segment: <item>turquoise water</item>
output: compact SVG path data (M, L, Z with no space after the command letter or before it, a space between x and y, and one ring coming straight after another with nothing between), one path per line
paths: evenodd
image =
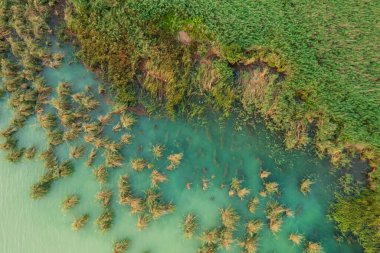
M24 160L15 164L7 163L4 152L0 151L0 252L13 253L29 252L33 253L56 252L85 253L111 252L113 241L128 238L130 242L129 252L176 253L196 252L200 244L198 237L202 232L220 226L219 208L234 207L240 217L239 228L234 234L236 238L242 236L244 222L248 219L257 218L266 222L264 211L268 200L276 200L296 213L293 218L285 218L281 231L274 236L265 225L260 233L258 241L258 252L303 252L304 246L294 246L288 239L289 233L301 233L309 241L320 242L326 252L361 252L359 246L335 241L334 236L334 226L326 217L335 186L333 176L327 162L319 160L305 152L287 152L283 150L280 140L268 132L258 123L255 128L244 128L240 131L235 130L232 121L226 121L223 127L210 115L208 123L203 126L197 126L197 122L188 122L181 118L171 121L165 118L155 118L139 117L135 125L132 129L133 141L123 149L124 165L120 168L111 170L106 185L114 191L111 207L115 215L111 230L106 233L99 232L94 221L103 208L95 201L95 193L101 188L96 181L91 169L84 164L91 147L86 146L85 156L75 161L75 172L70 177L54 182L50 192L40 200L32 200L29 196L30 187L44 172L43 163L36 158L30 161ZM129 160L136 157L143 157L151 161L150 147L154 144L165 145L164 158L154 163L155 168L168 176L168 181L160 185L164 200L173 203L176 207L175 212L150 223L149 228L138 232L135 227L137 216L131 215L128 208L117 203L117 183L119 176L128 172L135 194L142 196L143 192L149 187L149 170L138 173L129 168ZM57 70L48 69L43 72L47 83L54 87L61 81L72 83L74 92L79 92L88 84L96 89L97 79L76 61L68 47L64 49L66 57L61 67ZM45 132L39 127L35 117L31 117L25 126L16 133L21 147L36 145L40 152L48 147ZM272 173L266 181L279 183L280 194L260 198L258 210L253 214L249 213L247 207L247 199L256 196L263 188L263 183L259 176L260 169L264 169ZM250 195L243 201L228 196L228 186L221 190L220 184L229 185L232 177L238 177L242 182L242 186L250 188ZM193 212L197 217L199 226L194 237L189 240L182 237L181 222L187 212ZM60 204L68 194L76 194L80 196L80 203L66 214L61 213ZM174 171L165 170L167 154L183 152L184 157L180 166ZM85 213L91 214L89 222L80 232L73 232L70 226L73 218ZM12 114L4 98L0 103L0 129L5 129ZM309 195L305 197L299 190L299 181L308 176L316 180ZM81 142L78 140L61 144L56 151L60 159L67 159L69 147ZM116 123L117 118L113 117L106 130L111 139L120 138L120 133L115 134L110 130ZM108 110L102 97L103 104L95 113L104 115ZM218 252L240 252L240 248L234 245L228 250L219 250ZM202 191L202 178L208 179L209 189ZM102 164L102 158L99 154L94 165ZM188 182L192 182L190 190L185 187Z

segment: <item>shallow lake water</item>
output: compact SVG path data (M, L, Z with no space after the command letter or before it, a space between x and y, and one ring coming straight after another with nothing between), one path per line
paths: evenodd
M333 193L335 188L334 177L327 162L319 160L306 152L295 151L289 152L284 151L279 139L269 133L258 123L255 129L248 127L236 132L231 121L226 121L222 128L211 114L206 125L197 126L197 122L191 122L178 118L174 121L163 118L149 118L140 116L132 129L133 141L123 149L124 166L111 170L106 185L114 191L111 207L115 215L111 229L105 233L98 232L94 221L103 208L95 201L95 194L101 188L96 181L91 169L84 164L91 147L86 146L85 157L74 161L75 171L70 177L54 182L49 193L40 200L33 200L29 197L30 187L44 172L43 164L37 157L30 161L23 160L13 165L6 160L4 152L0 150L0 252L9 253L83 253L87 252L96 253L111 252L113 241L128 238L130 242L129 252L141 253L145 252L158 253L195 253L200 245L198 237L202 232L220 225L219 208L234 207L240 216L239 227L234 234L237 238L242 236L244 224L248 219L258 218L266 223L264 211L268 200L275 200L294 211L294 217L283 219L284 223L279 233L273 235L265 225L259 235L258 244L258 252L303 252L305 245L295 246L288 240L289 233L299 233L304 235L306 240L321 243L325 252L343 253L362 252L359 246L336 241L334 225L327 219L328 207L333 198ZM138 232L135 227L137 216L130 214L128 207L117 204L117 183L119 176L128 172L134 192L140 196L150 185L149 170L139 173L132 171L129 165L130 158L143 157L151 161L150 147L154 144L165 145L164 158L154 163L155 168L168 176L168 181L159 186L165 201L171 201L176 207L174 213L166 215L156 221L152 221L147 229ZM47 84L55 87L61 80L72 84L74 92L79 92L87 85L96 87L97 81L95 77L76 61L69 48L64 48L66 58L58 70L46 69L44 75ZM46 149L48 145L45 131L39 127L35 117L30 117L26 125L16 133L21 147L35 145L39 151ZM260 169L264 169L272 173L266 181L279 183L279 193L260 199L259 207L254 214L249 213L247 207L247 199L257 196L263 188L263 183L259 176ZM186 240L182 234L181 225L184 215L191 212L197 216L199 226L194 237ZM242 201L236 197L228 197L228 186L233 176L242 180L242 186L250 188L250 194ZM76 194L80 196L80 203L66 214L61 213L60 204L68 194ZM166 171L166 155L183 152L184 156L181 165L173 171ZM6 128L12 115L5 98L0 101L0 129ZM71 225L73 218L85 213L90 213L90 221L80 232L72 232ZM300 180L308 176L315 180L309 195L305 196L299 191ZM79 141L62 143L57 149L59 158L63 159L68 158L68 148ZM110 129L117 122L115 117L108 126L107 135L111 138L120 138L120 133L114 134ZM228 250L219 250L218 252L240 252L240 248L234 245ZM209 189L202 191L202 178L209 181ZM102 114L107 113L107 106L103 105L95 112ZM94 165L102 164L102 156L98 155ZM184 187L191 181L191 190ZM221 184L228 185L223 190Z

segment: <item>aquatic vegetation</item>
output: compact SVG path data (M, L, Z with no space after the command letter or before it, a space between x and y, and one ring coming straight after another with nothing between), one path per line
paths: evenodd
M230 188L228 192L229 197L232 197L236 195L242 200L250 193L249 189L244 187L243 189L241 186L242 181L235 177L231 179Z
M263 226L263 222L262 222L259 220L250 220L245 224L246 232L249 236L252 236L259 233Z
M237 191L237 195L242 201L246 195L247 196L250 192L250 191L246 188L242 188Z
M136 227L138 231L140 231L146 228L147 228L148 225L151 220L152 219L150 215L144 214L140 215L139 215L137 219Z
M310 180L312 179L306 178L302 180L300 184L300 191L305 195L309 193L310 191L311 185L314 184L314 181Z
M32 159L35 156L36 152L36 147L33 146L24 150L24 158L28 159Z
M11 162L14 163L19 161L22 157L24 153L24 150L26 149L12 149L10 150L9 150L6 156L6 159Z
M288 238L290 242L291 241L293 243L298 246L299 245L300 245L304 237L303 235L297 234L292 234L294 233L290 234Z
M259 175L261 179L265 179L269 177L271 173L272 172L264 171L266 170L261 170L260 173L260 175Z
M219 242L220 247L224 249L229 249L231 244L233 243L233 238L232 231L231 229L226 227L221 227L218 232Z
M52 146L48 146L50 147L46 150L41 152L39 157L44 163L45 168L51 169L57 166L58 165L58 161L55 155L54 154L54 150Z
M125 129L129 129L134 125L135 121L134 117L132 115L125 113L120 116L120 122Z
M32 185L30 193L30 197L33 199L38 199L42 198L45 194L47 194L49 190L51 185L50 182L42 181L41 181Z
M66 130L65 130L63 134L63 140L65 141L69 141L74 140L78 137L80 133L80 129L78 128L71 128Z
M157 187L159 183L163 183L163 182L167 181L167 179L166 175L165 175L161 173L156 170L152 170L151 177L150 175L151 181L151 186L153 187Z
M168 160L170 164L165 168L168 170L172 170L176 168L180 163L183 157L183 153L177 153L175 154L170 154L167 159L168 159Z
M126 174L120 176L118 182L119 203L121 205L127 204L127 200L131 197L131 191L130 186L128 180L128 174Z
M79 197L76 195L68 195L62 202L61 206L61 210L64 212L66 212L70 209L71 209L76 206L79 202Z
M307 242L305 250L305 253L321 253L323 252L323 248L322 247L319 243L312 242L308 241L310 242Z
M238 243L236 244L242 248L242 253L256 253L257 251L257 242L255 238L251 236L247 236L246 238L238 242Z
M112 253L125 253L127 251L129 243L129 240L128 239L124 239L119 241L114 242Z
M112 131L115 132L121 131L121 127L122 127L120 123L117 123L116 125L112 127Z
M90 152L86 161L86 165L90 167L91 166L92 166L94 160L97 154L96 150L94 149L96 148L92 148L90 151Z
M66 177L70 175L71 175L74 170L74 167L71 161L69 160L63 162L62 163L55 167L54 173L55 177Z
M77 231L84 227L86 224L89 218L89 215L87 214L83 214L85 215L82 215L77 218L75 218L71 225L72 230Z
M282 224L282 217L286 211L287 209L278 203L276 202L268 202L267 205L266 212L266 216L268 220L268 224L270 231L274 234L278 233L280 231Z
M202 180L202 190L205 191L207 190L208 186L208 180L205 178L203 176L201 182Z
M111 120L112 114L108 113L104 115L99 115L97 119L98 119L98 120L101 125L105 125Z
M162 157L162 153L164 149L165 148L161 145L159 144L155 144L157 145L153 145L151 148L151 151L153 155L156 160L160 159Z
M121 137L121 143L126 144L130 144L131 142L131 140L133 136L131 134L125 133L127 134L123 134Z
M265 183L264 186L266 192L270 194L278 192L278 183L274 182L267 182L269 183Z
M108 167L119 167L123 165L123 158L121 154L120 153L120 145L115 143L107 143L106 146L106 148L103 154L103 155L105 159L105 165ZM99 141L102 142L102 140Z
M110 205L112 195L112 191L108 189L103 189L97 193L96 196L95 195L97 201L104 207L106 207Z
M70 158L74 159L78 159L79 158L83 155L85 148L84 144L79 146L75 146L70 148L70 150L69 154Z
M9 127L5 129L1 132L1 136L6 137L4 138L8 138L10 137L18 130L17 127L13 126L9 126Z
M101 184L104 184L106 182L108 174L108 171L106 167L102 165L101 165L92 170L97 182Z
M135 158L131 160L130 163L131 168L135 171L140 172L146 167L147 167L147 162L142 158Z
M217 229L213 229L205 232L200 236L200 241L201 241L203 245L217 245L219 241L218 233Z
M52 129L54 130L48 129L47 132L49 143L51 145L56 146L62 143L63 143L63 131L58 129Z
M125 199L124 198L124 202L130 207L130 213L133 214L137 214L143 212L145 209L145 207L142 199L139 198L129 197Z
M101 232L105 232L110 228L112 223L113 215L112 211L108 208L105 208L102 213L98 216L95 222L98 227L98 228Z
M254 213L259 203L259 199L256 197L252 198L248 201L248 206L247 206L250 213Z
M222 224L227 228L234 230L236 227L236 225L240 218L239 216L233 208L229 207L222 209L219 210Z
M186 215L183 221L182 226L183 233L185 237L186 238L192 238L193 235L196 229L197 225L196 216L191 213L190 213Z
M12 136L10 136L5 138L5 141L2 145L1 143L1 148L4 150L8 151L16 148L17 144L17 140Z

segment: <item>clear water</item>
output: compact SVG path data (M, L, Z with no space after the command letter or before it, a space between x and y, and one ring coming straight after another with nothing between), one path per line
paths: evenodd
M92 174L92 170L85 165L85 160L89 150L88 146L84 158L75 161L75 171L72 176L54 183L49 194L40 200L34 201L29 198L30 187L44 172L43 163L36 158L31 161L24 160L16 164L11 164L6 161L4 152L0 151L0 253L60 253L111 252L113 241L128 237L130 241L130 247L128 252L177 253L197 252L200 243L197 235L189 241L182 236L180 223L186 213L193 212L197 217L200 225L197 231L198 235L205 230L219 226L219 208L230 206L236 209L241 217L240 228L234 235L241 236L243 224L247 219L258 218L265 221L263 210L268 199L276 199L295 212L295 218L285 218L281 231L275 236L266 227L260 232L258 252L303 252L304 246L293 246L287 238L290 233L301 233L309 240L321 243L326 252L342 253L361 252L359 246L335 241L334 236L334 225L326 219L328 206L333 197L334 186L334 178L329 171L329 165L306 153L283 151L279 140L258 125L255 129L244 128L240 132L235 131L231 122L227 122L222 129L211 115L206 126L197 126L195 122L187 122L180 118L174 121L163 119L140 117L132 131L134 136L133 143L124 148L125 166L111 171L107 186L113 189L114 196L112 206L115 216L111 230L103 234L99 232L93 222L102 209L94 197L100 187ZM176 206L175 212L151 223L147 229L139 232L135 228L137 217L130 215L127 207L120 206L117 202L117 182L119 175L127 173L131 174L132 185L136 194L141 194L149 185L149 172L135 173L128 167L129 159L139 156L151 159L149 149L152 144L165 144L164 157L172 152L184 152L183 163L174 171L165 171L165 158L155 164L157 169L166 173L169 180L160 187L165 200L173 202ZM244 180L243 185L251 190L249 197L257 196L263 185L258 176L261 167L272 173L268 181L278 182L281 194L260 199L260 205L255 214L248 213L246 201L228 197L227 188L220 189L222 183L228 185L232 177L236 176ZM58 70L46 69L44 75L48 84L54 86L60 81L70 82L76 91L82 90L85 85L96 85L97 81L94 76L75 60L69 48L65 48L66 59ZM37 145L39 152L47 147L45 132L39 128L35 118L30 118L27 125L17 133L21 146ZM60 203L69 194L77 194L81 197L79 205L65 215L60 211ZM90 213L90 221L80 232L72 232L70 225L74 217L85 213ZM316 181L309 196L304 196L298 191L299 181L307 176L312 176ZM0 129L6 128L11 115L5 99L0 104ZM74 143L64 143L58 149L59 158L68 158L68 148ZM202 177L209 179L209 189L202 191L201 182ZM233 246L228 251L220 250L219 252L240 252L239 247ZM108 107L104 105L97 112L104 114ZM190 190L185 189L186 182L193 182ZM108 129L108 134L115 138L119 136ZM97 156L96 164L101 164L101 156ZM116 117L110 126L114 124Z

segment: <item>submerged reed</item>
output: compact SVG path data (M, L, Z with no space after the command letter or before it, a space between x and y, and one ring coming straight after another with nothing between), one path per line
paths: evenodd
M161 173L156 170L152 170L151 177L150 175L151 182L151 186L153 187L157 187L159 183L163 183L163 182L167 181L167 176L162 173Z
M192 238L193 235L196 229L197 224L196 219L196 217L191 213L190 213L186 215L183 221L182 228L184 236L189 239Z
M101 165L92 170L97 182L101 184L104 184L106 182L108 174L108 171L106 167L102 165Z
M312 179L306 178L302 180L301 179L300 187L300 191L305 195L306 195L310 192L311 188L311 185L314 184L314 181L310 180Z
M167 159L168 159L169 163L169 165L165 168L168 170L172 170L176 168L180 163L183 157L183 153L177 153L175 154L170 154Z
M106 232L111 226L112 221L113 217L113 215L112 211L108 208L105 208L102 213L98 216L95 222L98 227L98 229L102 232Z
M123 253L127 251L129 243L129 240L128 239L124 239L119 241L114 242L112 253Z
M290 242L291 241L294 244L298 246L299 245L300 245L304 237L302 235L298 234L292 234L294 233L290 234L288 238Z
M87 214L83 214L85 215L82 215L77 218L75 218L71 225L72 230L77 231L83 228L86 224L89 218L89 215Z
M112 196L112 191L108 189L102 189L95 196L97 201L104 207L108 207L110 204Z
M234 230L236 228L237 222L238 222L240 218L239 216L233 208L229 207L223 209L219 209L219 211L221 219L222 224L227 228Z
M79 202L79 197L76 195L69 195L62 201L61 205L61 209L63 212L67 212L70 208L71 209L76 206Z

